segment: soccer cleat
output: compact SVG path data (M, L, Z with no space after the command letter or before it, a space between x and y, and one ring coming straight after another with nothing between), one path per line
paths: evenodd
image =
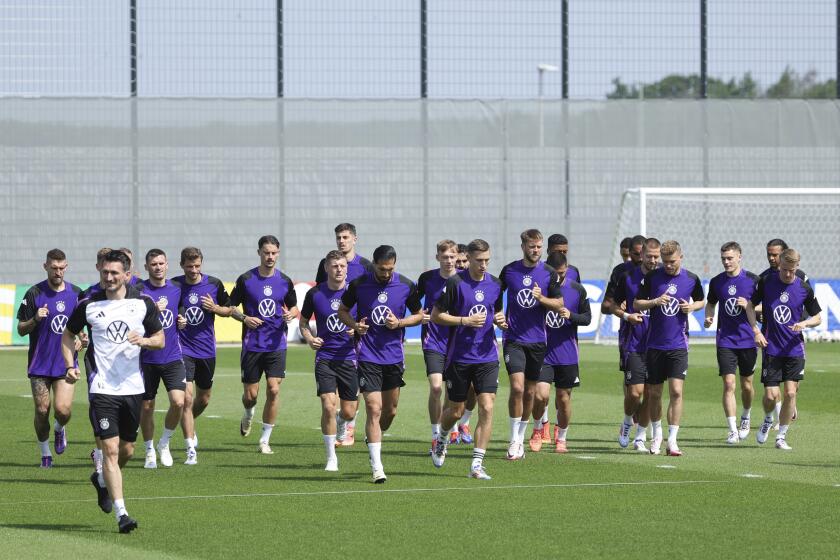
M456 445L460 443L460 433L457 429L456 431L451 431L449 434L448 439L448 443L451 445Z
M60 455L64 452L67 446L67 442L66 429L62 428L64 429L58 430L54 430L54 446L56 454Z
M149 469L157 469L157 460L156 453L154 449L150 449L146 451L145 459L144 468Z
M44 455L43 457L42 455L40 467L43 468L51 468L52 466L52 456L50 455Z
M506 456L506 460L512 460L510 461L518 460L524 457L524 445L519 443L515 438L514 440L510 442Z
M544 422L542 429L542 440L543 444L548 444L552 443L551 430L551 424L548 422Z
M386 482L387 478L382 468L374 468L372 475L372 480L374 484L382 484Z
M568 451L567 444L566 440L562 440L558 439L555 442L555 453L567 453Z
M330 472L338 472L338 461L337 457L330 457L327 462L324 470Z
M467 477L480 480L490 480L493 478L487 474L483 466L480 466L472 469Z
M663 441L661 436L657 437L654 437L651 441L649 450L650 454L655 455L659 455L662 442Z
M539 452L542 447L542 428L538 429L534 429L531 437L529 440L529 446L532 452Z
M160 461L163 466L168 468L173 466L173 459L169 447L168 442L165 446L157 445L157 450L160 456Z
M123 514L118 521L119 533L129 533L138 527L137 521L127 515L127 514Z
M100 486L98 479L98 474L95 472L90 475L90 480L97 492L97 499L100 509L105 513L111 513L112 509L112 501L109 495L107 488Z
M250 434L252 425L252 418L247 417L247 412L244 412L240 424L240 433L242 437L246 437Z
M258 446L259 452L260 453L266 455L270 455L274 454L274 453L270 446L268 442L262 441L260 441Z
M184 463L186 465L197 465L197 453L195 448L188 448L186 454L186 459Z
M470 430L469 425L465 424L459 424L458 429L460 437L460 442L464 444L473 444L473 439Z
M669 444L667 445L666 446L666 455L669 456L678 457L683 455L683 453L676 444L672 446Z
M640 439L634 439L633 444L633 449L638 452L642 453L646 453L649 451L648 450L645 445L645 441Z
M727 444L732 445L738 444L741 438L739 437L739 433L736 429L736 431L733 431L729 432L726 441Z
M773 422L770 420L765 419L762 423L759 429L756 434L756 440L758 444L763 444L767 441Z
M750 430L750 418L742 416L740 422L738 433L740 439L742 440L747 438L749 434Z
M633 425L626 424L623 420L620 426L619 433L618 442L621 448L626 448L629 444L630 436L630 432Z
M788 451L792 450L792 446L791 448L787 443L785 437L780 437L782 438L777 438L775 442L775 447L778 449Z
M444 463L447 450L447 442L437 439L434 443L431 455L432 461L434 466L438 468L442 467Z

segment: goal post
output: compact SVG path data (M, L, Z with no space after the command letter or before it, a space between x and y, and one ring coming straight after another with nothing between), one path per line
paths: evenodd
M831 187L771 188L742 187L738 188L681 188L651 187L626 190L623 195L616 226L610 261L603 274L606 281L612 269L620 260L619 245L621 239L639 234L664 241L672 238L680 242L684 256L682 266L698 275L706 284L710 278L722 271L719 254L720 245L735 240L742 246L742 267L757 274L767 267L765 245L770 239L781 238L802 254L801 268L812 278L840 278L840 188ZM615 317L600 317L595 336L596 343L616 343L619 322ZM689 322L696 328L690 334L694 336L714 336L714 330L702 329L702 310L695 315L701 320Z

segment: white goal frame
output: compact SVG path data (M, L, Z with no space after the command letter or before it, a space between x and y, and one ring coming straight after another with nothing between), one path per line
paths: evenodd
M785 195L835 195L840 197L840 187L810 187L794 188L772 187L765 188L759 187L687 187L683 188L675 187L641 187L626 189L622 197L620 212L625 208L624 201L628 194L637 194L639 198L639 224L638 233L647 237L647 204L649 195L693 195L698 196L731 195L746 196L755 195L759 196L770 195L774 196ZM599 313L598 326L595 332L594 343L615 343L615 338L611 336L604 338L601 334L604 322L610 318ZM615 251L620 233L621 223L616 223L616 233L611 252ZM611 261L610 269L614 266ZM610 280L606 277L605 282Z

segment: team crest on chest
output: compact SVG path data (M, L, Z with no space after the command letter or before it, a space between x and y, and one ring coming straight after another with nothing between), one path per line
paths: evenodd
M779 296L779 301L783 302L781 303L786 303L788 302L790 298L789 294L785 291Z
M56 310L60 313L65 311L66 307L65 303L62 301L58 301L56 304Z
M522 284L527 287L532 285L533 284L533 280L529 275L525 275L522 280Z
M387 292L383 292L385 291L379 293L377 297L377 301L381 303L386 303L388 300L388 296Z
M189 300L190 304L195 305L198 303L199 299L198 295L194 292L191 292L188 297L188 302Z
M268 297L272 295L273 291L271 287L272 286L266 285L263 288L263 294Z
M339 309L340 303L340 299L334 299L330 300L330 307L333 311L337 311Z
M677 293L678 287L674 284L672 283L668 285L667 292L669 295L673 295Z
M736 295L737 291L737 287L734 285L730 285L728 289L728 293L731 297L732 296Z
M485 296L482 290L477 290L474 295L476 302L480 302L484 301L485 297Z

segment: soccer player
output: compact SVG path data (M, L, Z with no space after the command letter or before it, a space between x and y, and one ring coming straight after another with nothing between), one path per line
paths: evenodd
M557 412L554 439L556 453L567 453L567 434L572 413L571 397L573 388L580 386L579 371L579 354L577 334L578 326L590 325L592 317L590 305L584 287L566 276L569 267L564 253L558 251L549 254L546 263L557 272L557 284L551 288L550 296L562 298L563 306L559 311L548 311L545 318L547 349L541 373L536 386L533 414L535 419L542 418L549 401L550 383L554 383L556 391L555 399ZM529 445L532 451L540 451L543 443L542 427L537 420Z
M642 253L646 238L640 235L631 238L629 255L631 260L624 260L613 268L607 283L601 305L601 316L605 318L616 312L617 308L615 301L615 291L619 281L625 273L631 271L642 264ZM620 324L618 332L619 364L619 370L624 374L626 370L624 347L625 347L625 339L629 329L629 324L625 322ZM624 399L628 398L629 387L623 382Z
M677 438L683 406L683 389L688 367L688 315L704 307L704 294L699 278L693 273L681 267L683 254L678 241L670 240L662 244L660 250L663 266L646 274L632 307L639 311L650 310L647 350L647 381L650 405L648 409L654 432L649 451L652 455L659 453L662 440L661 417L663 383L668 379L669 391L669 404L667 414L669 431L666 454L672 456L683 455L677 444Z
M358 378L356 370L356 351L351 332L339 318L337 312L347 285L347 259L340 250L332 250L324 258L327 280L312 287L306 294L301 312L300 331L308 345L316 351L315 368L316 392L321 401L321 428L326 451L326 471L338 471L338 459L335 452L337 432L346 430L346 424L356 417L358 402ZM317 336L312 333L309 322L313 314L316 318Z
M129 516L125 506L121 471L133 454L139 423L142 396L145 390L139 360L141 349L154 350L164 348L165 340L157 306L133 287L127 286L130 261L122 251L113 251L105 256L100 272L103 290L79 302L69 319L62 337L62 351L67 381L72 384L79 379L80 373L75 360L75 337L86 326L90 327L93 352L89 382L90 419L95 433L100 439L104 457L103 476L94 472L89 479L96 489L100 508L107 513L114 509L120 533L127 533L137 528L137 522Z
M724 270L710 281L705 312L704 326L709 329L714 321L716 307L718 319L716 333L717 359L720 375L723 381L723 407L728 427L727 443L733 445L746 438L750 430L750 415L754 392L753 377L757 356L755 341L745 310L759 281L758 276L741 268L742 250L738 242L730 241L721 246L721 260ZM740 424L736 425L736 409L735 384L736 370L740 375L741 400L743 408L740 419Z
M771 274L777 274L779 269L780 259L781 253L788 248L788 244L782 239L776 238L767 242L766 249L766 256L769 266L759 274L759 278L764 278ZM775 403L774 413L775 423L772 429L778 429L778 421L782 405L781 395ZM802 269L796 268L796 276L803 281L808 283L808 277ZM756 308L757 320L764 325L762 307L760 303ZM767 361L764 348L762 350L762 372ZM794 412L794 421L796 418L796 412Z
M360 389L364 396L367 416L365 429L374 483L385 483L386 477L381 460L381 445L382 435L391 425L396 414L401 387L405 385L403 380L404 366L404 353L403 348L404 328L420 324L423 316L419 293L414 282L395 271L397 256L394 247L383 245L374 250L372 270L351 282L342 297L338 312L339 318L359 336L357 369ZM355 319L350 312L356 306ZM405 318L406 309L412 314Z
M181 289L180 307L183 311L186 326L178 331L186 374L186 389L184 397L184 408L181 422L186 448L186 465L197 465L198 438L195 429L195 421L209 405L212 390L216 361L215 316L230 316L230 298L223 284L218 278L202 273L203 255L200 249L195 247L186 247L181 251L180 262L184 275L176 277L171 281Z
M800 258L799 252L787 247L780 255L778 273L768 275L760 279L747 310L748 320L753 329L756 343L766 351L766 361L762 374L762 382L765 388L763 403L765 418L760 427L756 439L759 444L765 443L773 422L772 414L775 403L779 399L780 385L784 386L778 433L775 444L776 448L783 450L791 450L786 440L787 431L796 411L796 399L799 383L805 376L805 346L802 331L807 328L818 326L821 322L821 308L809 283L797 275ZM764 332L756 327L755 307L761 303L765 315ZM803 320L806 313L811 316Z
M146 253L144 266L149 276L147 280L141 281L138 285L139 291L150 298L155 304L159 312L159 320L164 331L165 343L164 349L157 351L146 350L141 351L140 360L145 388L141 416L141 430L145 445L145 468L150 469L158 468L154 442L154 422L155 400L161 380L167 392L169 404L164 423L164 429L157 445L157 451L160 455L162 465L170 468L173 464L173 460L169 447L170 438L180 423L184 406L186 385L186 374L179 337L178 330L186 321L179 312L181 296L180 286L167 279L168 261L165 253L160 249L151 249Z
M631 237L626 237L621 240L620 245L620 255L623 261L627 261L630 260L630 251L631 247L632 239Z
M240 275L231 294L230 301L232 318L243 323L241 365L243 392L242 401L244 409L240 424L240 435L246 438L250 433L259 391L260 378L265 374L266 382L266 397L262 418L262 432L257 446L261 454L273 454L269 441L278 414L280 386L286 374L287 324L298 316L297 301L293 283L289 277L276 268L280 247L279 240L273 235L264 235L258 241L258 252L260 265ZM241 303L244 313L236 309Z
M449 329L430 322L432 308L440 296L448 278L456 273L455 262L457 255L457 245L454 241L447 239L439 242L436 247L436 258L440 267L422 273L418 279L417 287L419 294L423 299L423 315L421 331L421 341L429 386L428 409L432 435L432 447L440 432L440 418L442 410L442 384Z
M350 282L370 270L371 264L369 260L357 254L355 248L357 241L357 234L355 226L349 223L340 223L334 229L337 249L344 255L348 263L347 272L347 282ZM327 274L325 271L325 258L319 262L315 279L316 284L321 283L327 280Z
M54 445L56 454L63 454L67 446L66 426L70 419L75 386L65 380L64 362L61 356L61 339L69 317L77 305L80 288L63 280L68 265L65 253L59 249L53 249L47 252L43 267L46 272L47 279L29 288L24 296L17 314L18 323L17 330L20 337L29 335L28 374L35 408L34 427L41 454L41 468L50 468L53 460L49 445L50 390L53 394L54 430ZM81 340L77 338L74 343L74 351L78 352L82 346Z
M473 455L468 477L483 480L491 480L483 465L486 450L491 440L493 408L498 385L499 363L494 327L507 328L506 319L502 310L504 289L500 281L487 272L491 256L489 244L485 240L477 239L469 243L469 268L450 277L432 312L432 320L437 324L451 329L447 353L445 376L448 388L445 407L441 417L441 430L436 439L432 455L433 466L440 468L444 463L448 440L446 434L463 414L468 389L471 385L477 394L479 418L475 433Z
M510 394L508 403L510 428L510 438L507 460L518 460L524 456L524 439L537 382L540 376L546 349L545 316L546 308L559 312L562 307L562 300L546 297L551 286L557 282L557 273L539 260L542 254L543 236L537 229L529 229L520 234L523 258L505 265L499 276L503 289L507 291L507 305L506 320L509 327L504 333L503 353L510 383Z
M644 243L642 255L642 264L624 273L617 282L615 287L613 313L628 325L623 342L625 395L624 404L624 419L620 425L618 443L623 448L627 448L635 417L638 421L633 442L634 451L647 452L645 445L647 427L649 423L648 400L645 390L648 372L646 356L649 321L649 311L639 311L635 309L634 302L646 275L657 269L659 265L661 242L655 238L648 238Z
M561 234L552 234L548 239L547 244L548 246L547 255L550 255L555 252L559 252L568 258L569 244L567 237ZM578 268L571 264L567 264L567 277L571 282L581 283L581 276Z
M468 246L464 244L459 243L457 246L457 255L455 263L455 268L458 270L467 270L469 266L468 255Z

